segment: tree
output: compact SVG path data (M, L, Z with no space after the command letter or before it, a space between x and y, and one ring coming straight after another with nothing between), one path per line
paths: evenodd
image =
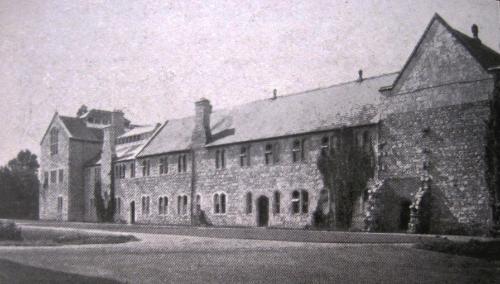
M0 167L0 193L2 197L0 200L0 216L8 218L37 218L38 214L38 199L39 189L38 170L39 166L36 155L27 150L24 150L19 152L16 158L9 161L6 167Z

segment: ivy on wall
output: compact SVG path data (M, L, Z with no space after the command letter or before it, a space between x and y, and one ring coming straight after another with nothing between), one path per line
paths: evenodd
M114 174L114 170L111 166L110 177L110 182L109 195L107 194L107 190L104 194L104 198L103 198L101 182L97 179L94 188L94 193L96 213L98 222L114 222L115 206L116 208L115 199L115 189Z
M365 194L368 180L373 177L375 166L374 152L372 148L371 141L363 141L363 145L359 145L353 129L341 129L336 136L337 141L336 145L331 145L327 151L322 151L317 161L318 168L322 176L325 188L329 191L330 201L335 209L333 218L316 218L319 220L326 220L334 223L329 226L338 229L348 229L351 227L355 204L363 194ZM323 224L317 224L319 227Z
M486 142L486 164L487 162L486 179L488 185L490 196L490 202L492 207L494 224L500 227L500 86L497 86L492 101L490 101L490 116L487 123Z

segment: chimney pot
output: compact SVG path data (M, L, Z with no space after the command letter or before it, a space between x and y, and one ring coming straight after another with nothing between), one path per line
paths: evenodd
M277 89L273 89L273 99L276 99L277 97Z
M360 82L363 81L363 71L361 68L358 72L359 78L358 79Z

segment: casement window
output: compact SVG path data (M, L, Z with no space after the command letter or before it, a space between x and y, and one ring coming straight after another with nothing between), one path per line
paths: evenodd
M62 213L63 209L63 198L62 196L58 196L57 201L57 213L60 214Z
M321 138L321 144L320 146L322 154L327 154L329 150L330 146L330 138L329 136L325 136Z
M143 160L142 163L142 175L145 176L149 176L150 174L150 161L148 160Z
M179 173L188 171L187 170L186 159L186 154L180 154L178 157L178 171Z
M48 186L49 178L49 174L46 170L44 173L43 184L44 187Z
M268 165L275 164L279 163L280 158L279 143L273 143L275 144L268 143L270 144L266 144L265 148L264 153L265 164Z
M135 161L131 163L130 166L130 176L131 178L135 178L135 172L136 170L135 165Z
M226 212L226 194L224 193L216 193L213 198L214 206L214 213L217 214L225 214Z
M159 196L158 205L158 214L161 215L166 215L168 212L168 197L164 196L160 197Z
M58 171L54 170L50 172L50 183L52 183L52 184L57 182L57 172Z
M217 169L224 169L225 167L225 150L223 149L219 150L216 150L215 155L216 155L215 164Z
M64 171L63 169L59 169L58 178L59 183L62 183L64 180Z
M49 140L50 144L50 154L53 155L58 154L58 150L59 130L55 128L52 128L50 132L50 136Z
M120 197L116 197L115 200L115 210L116 208L115 212L116 214L120 214L121 212L122 203L121 205L121 199Z
M240 150L240 166L243 167L249 167L250 165L250 159L249 146L242 146Z
M187 195L179 195L177 198L177 213L180 215L186 215L187 213L188 199Z
M119 165L115 165L115 170L114 174L115 178L124 179L126 175L126 164L117 164Z
M251 214L252 212L252 201L253 203L252 198L252 194L251 192L247 192L246 197L246 205L245 203L246 207L245 210L246 214Z
M150 197L148 196L143 196L142 199L142 214L145 215L149 215L150 213Z
M304 141L306 140L302 139L302 140L297 139L293 141L292 148L292 162L296 163L297 162L303 161L305 160L304 147Z
M308 192L304 190L300 191L300 192L296 190L292 192L292 213L295 214L304 213L308 213Z
M279 191L275 191L273 194L273 213L278 214L280 213L281 209L281 195Z
M159 173L160 175L169 173L168 172L168 157L166 156L159 158Z

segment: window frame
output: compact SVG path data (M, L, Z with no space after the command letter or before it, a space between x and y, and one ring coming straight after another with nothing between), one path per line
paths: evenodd
M142 168L142 175L143 177L147 177L150 176L150 160L148 159L144 159L141 164Z
M49 143L50 147L50 154L51 156L59 154L58 153L59 146L58 148L59 142L59 129L58 129L55 127L53 127L50 131Z
M215 152L215 163L216 169L224 169L226 168L225 153L225 149L217 149Z
M250 153L250 146L245 145L240 147L240 155L239 153L240 161L240 167L249 167L251 166Z
M148 195L142 195L141 202L141 214L147 216L151 215L150 206L150 196Z
M274 191L273 194L273 214L281 214L281 192L279 191Z
M168 156L163 156L159 158L159 175L169 174L168 173Z
M245 213L248 215L253 213L253 199L252 192L247 192L245 196Z
M218 215L225 215L227 212L227 206L228 202L227 193L225 192L215 192L213 195L213 214Z

